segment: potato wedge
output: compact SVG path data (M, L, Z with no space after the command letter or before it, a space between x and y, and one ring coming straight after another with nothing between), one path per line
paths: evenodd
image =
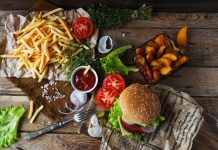
M177 43L180 48L186 48L187 44L187 26L183 26L180 30L177 36Z
M165 35L164 34L161 34L157 35L157 36L154 40L155 43L158 44L159 47L163 45L165 45Z
M172 53L167 53L163 55L162 58L166 58L172 61L176 61L178 59L176 55Z
M150 46L146 46L145 49L145 54L149 54L150 52L150 54L155 55L156 53L156 52L155 48Z
M163 65L157 60L153 60L150 65L153 67L157 67L161 68Z
M153 59L154 61L154 55L152 53L148 53L146 56L147 63L148 61L150 63Z
M148 41L146 45L152 47L154 47L156 49L160 48L159 47L158 43L157 45L153 40L150 40L149 43Z
M154 83L158 81L160 77L160 72L158 71L153 71L153 81Z
M157 57L160 58L163 54L166 49L166 46L164 45L162 45L157 52Z
M163 67L159 66L161 67L155 66L153 66L152 69L153 71L157 71L161 69Z
M135 53L138 54L143 54L141 53L145 50L142 48L136 48Z
M171 72L172 74L173 69L169 66L167 66L160 69L160 74L164 76L166 76L170 74Z
M146 72L149 78L152 80L153 78L152 72L149 66L146 64L145 66Z
M175 62L174 67L177 68L184 64L184 63L188 62L188 57L187 56L183 56L181 57Z
M141 55L139 54L135 56L135 61L142 65L145 65L146 62L144 57Z
M157 60L164 66L170 66L172 63L172 61L166 58L164 58L162 57Z

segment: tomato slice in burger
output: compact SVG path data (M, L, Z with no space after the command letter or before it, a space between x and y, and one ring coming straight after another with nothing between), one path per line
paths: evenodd
M103 84L103 86L109 86L114 87L120 94L125 88L125 82L122 76L118 74L114 73L109 75L104 79Z
M76 19L74 25L74 29L73 27L74 34L77 38L82 39L86 39L90 37L93 33L94 29L94 26L91 20L92 19L90 19L86 17L80 17Z
M113 106L114 102L119 95L118 91L112 87L104 86L105 87L101 87L98 91L96 97L97 104L102 107L108 109L112 106Z
M124 128L126 130L130 132L137 133L144 133L144 130L142 129L143 128L138 125L131 125L127 123L123 120L121 118L120 122L121 120L121 124Z

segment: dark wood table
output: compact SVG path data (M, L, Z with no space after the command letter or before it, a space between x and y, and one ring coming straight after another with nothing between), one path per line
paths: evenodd
M124 44L131 43L136 46L141 44L148 40L156 34L162 32L166 32L174 38L179 30L184 25L188 25L189 31L188 48L187 50L190 61L186 67L162 83L176 88L188 93L193 96L200 105L202 105L205 110L216 118L218 118L218 45L218 13L209 13L209 5L214 12L218 11L216 2L212 0L206 5L203 3L196 4L197 8L195 8L193 3L187 4L182 4L181 2L177 5L168 1L164 4L162 4L158 1L153 2L155 11L151 20L147 21L139 20L131 22L115 30L104 31L103 34L111 36L116 46L120 46ZM54 150L91 149L95 150L99 148L100 141L85 135L78 135L77 132L79 127L73 124L70 124L62 128L31 141L27 141L23 138L25 133L45 127L51 122L41 113L34 123L35 124L30 124L26 114L21 123L20 131L20 137L17 143L13 145L11 149L21 148L27 150ZM192 150L213 150L218 149L218 128L209 117L205 117L205 121L202 126L194 141ZM0 78L0 108L12 104L23 104L28 109L29 106L28 99L21 90L15 87L11 82L4 78ZM0 42L5 38L4 23L4 17L10 13L26 14L28 10L35 1L33 0L23 0L19 1L9 0L6 1L2 0L0 3ZM67 8L72 7L76 7L80 5L86 7L91 1L87 1L85 4L80 1L76 2L70 2L65 0L61 4L59 0L56 2ZM48 9L52 6L40 0L34 8ZM167 6L175 11L178 11L181 5L188 7L182 9L183 12L167 12ZM133 0L124 1L122 6L128 6L132 4L138 4L133 3ZM194 7L193 11L198 11L198 13L193 13L185 9ZM125 32L125 37L121 36ZM108 1L103 1L101 2L108 3ZM151 0L148 4L152 4ZM206 9L202 6L207 6Z

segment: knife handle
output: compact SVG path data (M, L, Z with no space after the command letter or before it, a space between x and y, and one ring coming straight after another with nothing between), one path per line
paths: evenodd
M68 122L60 122L62 121L58 122L54 124L48 126L44 128L40 129L36 131L31 132L26 134L25 139L30 140L42 135L56 129L61 127L67 123Z

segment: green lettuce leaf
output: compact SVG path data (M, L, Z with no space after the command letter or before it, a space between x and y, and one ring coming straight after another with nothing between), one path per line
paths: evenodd
M114 102L114 106L110 109L110 112L108 118L108 122L112 127L113 128L117 130L117 131L121 131L122 135L125 136L129 137L130 138L138 140L139 139L142 137L142 134L132 133L127 131L123 128L122 127L120 123L120 116L121 118L123 114L119 104L119 100L117 100Z
M25 110L23 106L19 106L13 107L15 106L10 106L0 110L0 148L4 148L8 147L13 144L14 144L17 139L17 130L19 121L23 114L24 114Z
M135 72L139 71L138 70L137 68L133 67L128 67L124 65L119 57L122 54L127 50L133 47L131 46L133 45L125 45L127 46L123 46L115 50L110 53L105 57L101 58L100 60L102 67L106 73L107 74L114 73L118 73L123 75L127 75L130 71Z
M114 103L114 105L110 110L110 112L108 116L108 122L112 127L113 128L119 131L121 131L120 125L119 122L119 117L123 116L121 115L123 114L119 104L119 102L117 99Z
M129 138L138 140L144 135L142 134L136 133L132 133L124 129L121 124L120 117L119 118L119 123L121 130L122 135L125 136L129 137Z
M159 126L161 122L163 122L165 120L164 116L159 115L151 124L151 126L155 128Z

